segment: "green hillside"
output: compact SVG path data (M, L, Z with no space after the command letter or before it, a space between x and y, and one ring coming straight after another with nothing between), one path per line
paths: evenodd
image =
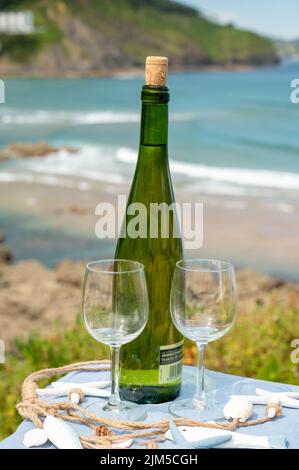
M271 64L277 61L275 47L270 40L250 32L238 30L231 26L221 26L206 19L193 9L168 0L4 0L0 0L0 10L33 10L35 17L36 32L26 36L1 34L0 69L2 73L31 73L53 75L72 73L83 74L94 74L143 66L145 55L167 55L173 68L199 68L205 66L230 66Z

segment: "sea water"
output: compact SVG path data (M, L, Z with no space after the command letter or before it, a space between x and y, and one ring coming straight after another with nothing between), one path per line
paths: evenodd
M299 65L295 63L271 68L238 72L201 72L172 74L168 79L171 92L170 113L170 165L176 189L194 193L198 197L230 197L230 203L242 208L243 201L252 198L258 203L268 200L278 210L291 213L299 202L299 105L291 102L291 81L299 76ZM119 184L129 184L132 178L137 155L140 112L139 90L143 82L142 77L122 76L109 78L61 79L6 79L6 103L0 105L0 147L10 143L43 140L55 146L70 146L78 148L76 155L64 150L41 159L33 158L0 162L0 183L20 182L78 189L83 192L91 190L103 185L116 192ZM6 231L17 247L21 236L30 239L32 226L22 224L20 218L8 208L0 213L1 230ZM48 230L48 239L53 237L56 249L49 247L47 255L48 264L69 252L69 234ZM80 250L81 238L76 252L82 256L94 254L95 246L99 247L99 240L93 240ZM17 257L22 257L23 248Z

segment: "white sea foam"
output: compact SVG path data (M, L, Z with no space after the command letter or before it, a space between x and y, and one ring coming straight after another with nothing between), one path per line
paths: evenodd
M137 158L137 152L134 150L130 148L126 147L119 147L116 151L115 155L117 160L120 161L124 163L132 164L136 162Z
M281 212L290 213L294 212L295 209L294 206L288 203L284 203L282 202L276 205L276 209Z
M59 125L85 125L118 124L139 123L140 119L140 115L139 112L125 112L109 110L97 111L51 111L41 110L29 111L15 110L7 108L1 110L0 117L0 123L6 125ZM170 117L171 121L179 122L188 121L195 119L198 117L196 113L173 113Z
M41 184L49 186L57 186L69 188L75 187L74 186L71 181L67 179L59 179L54 176L50 175L41 175L37 176L31 173L19 172L6 172L0 171L0 182L6 182L4 183L15 182L20 182L34 184Z
M70 187L76 186L83 191L89 189L88 181L101 181L111 185L128 183L132 180L133 168L137 158L137 152L129 147L120 147L85 145L81 145L73 142L72 145L79 147L78 153L73 153L63 150L40 159L35 158L18 161L16 165L8 170L0 173L0 181L20 181ZM279 190L299 191L299 173L282 172L258 169L230 168L211 166L173 160L170 163L171 171L186 190L210 194L241 196L251 193L257 195L258 191L270 192ZM280 206L279 210L287 212L290 208ZM76 183L68 181L76 179Z
M9 125L13 124L22 125L55 125L59 124L80 125L105 124L132 123L139 123L139 113L130 113L109 111L79 112L65 112L63 111L59 112L38 110L31 112L8 112L0 114L0 123Z
M195 179L210 180L211 182L226 183L248 187L272 188L286 190L292 190L299 191L299 174L295 173L274 171L270 170L256 169L217 167L172 160L170 163L172 173L186 176L191 179ZM135 163L137 156L136 152L129 148L121 147L116 152L116 158L121 161L127 163Z
M109 166L109 162L113 161L114 157L114 152L108 147L99 148L91 145L81 147L77 153L70 152L66 150L61 150L40 159L36 158L27 158L23 160L17 161L15 166L10 168L9 171L0 171L0 181L5 182L19 182L34 183L57 186L72 187L76 187L82 191L90 189L88 181L101 181L112 184L119 184L125 181L124 176L118 173L113 167Z

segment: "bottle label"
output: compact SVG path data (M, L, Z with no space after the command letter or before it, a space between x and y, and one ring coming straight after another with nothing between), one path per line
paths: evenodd
M180 378L182 370L183 358L183 341L178 342L178 343L170 345L160 347L160 355L159 378L159 384L165 384L173 382Z

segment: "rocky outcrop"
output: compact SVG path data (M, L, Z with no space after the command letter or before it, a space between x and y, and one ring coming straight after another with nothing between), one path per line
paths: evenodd
M1 337L5 342L6 348L11 349L15 337L27 337L30 333L39 332L45 334L50 333L53 329L54 322L58 319L62 325L73 324L80 309L82 282L86 263L78 263L66 261L53 270L48 269L36 260L31 261L21 261L14 265L0 265L0 325Z
M62 325L69 325L75 322L76 317L81 309L81 300L83 281L86 263L65 259L56 265L52 271L35 260L19 262L13 265L0 264L0 331L8 349L13 348L14 337L27 336L31 333L38 332L44 334L50 334L53 329L54 322L58 319ZM294 283L272 278L268 276L259 274L247 269L237 272L238 298L238 316L249 312L257 305L265 305L273 301L273 295L277 303L287 305L293 298L298 304L299 292L299 286Z
M10 144L3 148L0 152L0 161L5 160L23 158L42 157L46 156L50 154L60 152L58 151L64 150L70 153L78 152L76 148L64 146L62 147L55 147L43 141L39 141L34 143L24 142Z

